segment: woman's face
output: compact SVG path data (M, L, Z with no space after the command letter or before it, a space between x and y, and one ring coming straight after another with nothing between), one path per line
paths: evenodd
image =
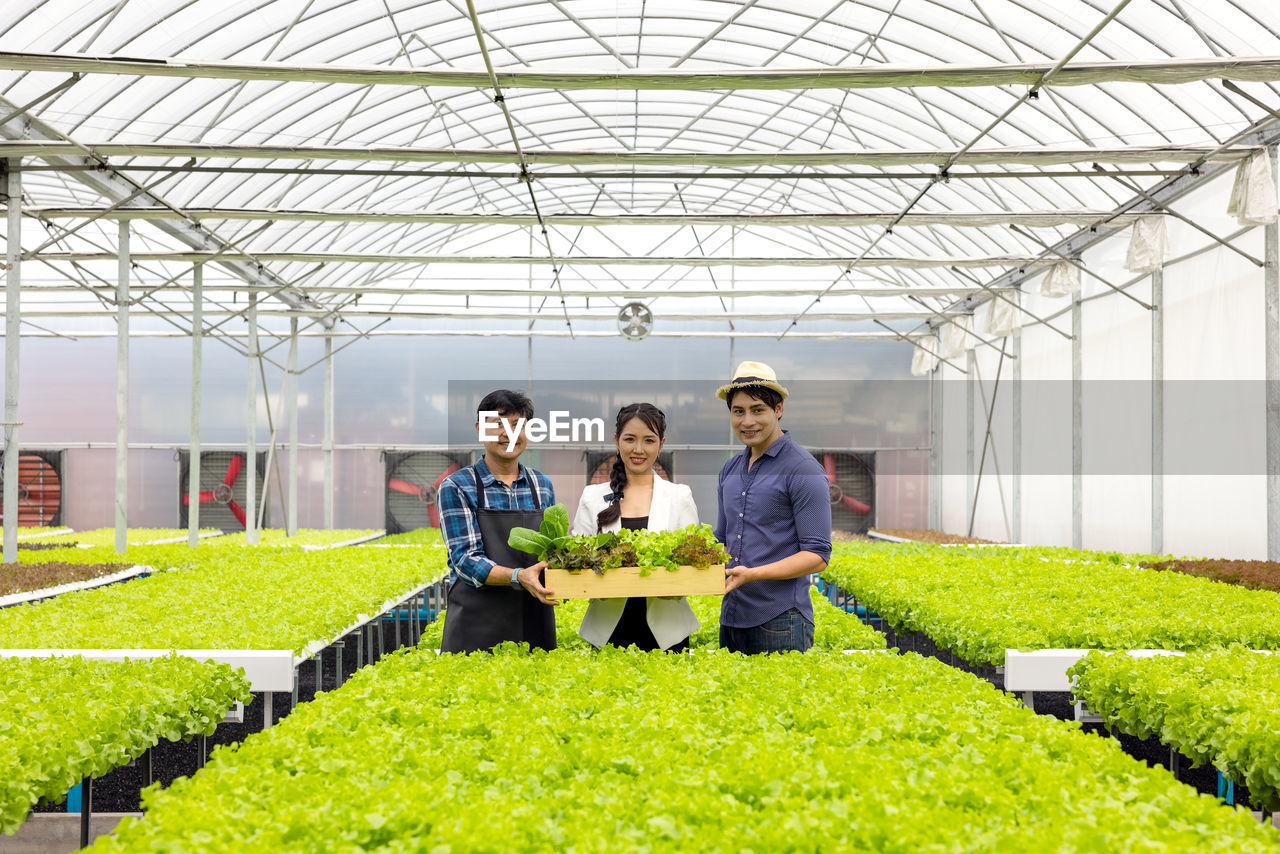
M618 452L623 460L628 473L632 475L642 475L651 472L664 443L665 442L638 417L624 424L621 432L614 437Z

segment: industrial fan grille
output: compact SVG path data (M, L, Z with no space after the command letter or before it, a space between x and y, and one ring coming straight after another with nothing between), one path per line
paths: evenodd
M827 475L832 511L832 529L855 534L863 534L874 525L875 489L875 457L873 453L827 450L811 450L812 455L822 464Z
M18 459L18 489L17 522L20 527L57 526L62 524L62 487L63 453L59 451L46 452L32 451L22 451ZM0 521L4 515L2 483L3 454L0 454Z
M424 527L440 527L437 506L438 487L448 475L470 464L469 454L430 451L408 452L389 452L384 452L385 490L385 528L389 534L400 533Z
M217 528L226 532L245 531L248 513L253 509L247 506L246 492L249 473L245 467L246 454L242 452L220 451L207 451L200 454L199 489L199 523L202 528ZM190 452L182 450L179 454L180 469L179 486L179 527L187 527L189 523ZM265 478L266 454L261 452L257 454L255 485L255 501L262 502ZM262 527L269 525L265 511L262 520Z

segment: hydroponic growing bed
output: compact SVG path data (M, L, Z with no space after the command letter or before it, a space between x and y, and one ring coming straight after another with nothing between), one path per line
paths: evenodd
M59 800L82 779L97 777L136 758L164 739L173 740L212 733L233 703L250 701L249 682L226 665L204 664L184 657L170 656L151 660L116 663L71 658L7 661L0 670L0 833L10 834L23 823L29 810L41 800Z
M884 852L1026 850L1191 850L1274 851L1275 836L1250 819L1125 756L1113 742L1036 715L984 682L930 659L881 653L742 656L713 651L673 656L628 651L527 653L508 648L496 655L440 656L423 650L395 654L297 711L275 729L214 753L208 768L146 796L147 815L94 846L103 852L276 850L671 851L875 850Z

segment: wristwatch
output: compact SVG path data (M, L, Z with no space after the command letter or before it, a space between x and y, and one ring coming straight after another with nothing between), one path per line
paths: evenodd
M513 589L523 589L518 579L518 574L522 568L517 567L512 570L510 580L510 584Z

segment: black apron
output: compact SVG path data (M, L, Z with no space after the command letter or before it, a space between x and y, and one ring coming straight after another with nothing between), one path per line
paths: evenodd
M541 603L526 590L503 586L475 587L457 576L449 589L441 650L445 652L487 651L503 641L527 642L534 648L553 650L556 645L553 607ZM538 562L537 556L508 546L509 531L518 526L538 530L543 519L543 511L534 475L526 470L537 510L500 510L487 508L484 487L474 466L470 469L477 488L477 520L486 556L499 565L514 568L528 567Z

